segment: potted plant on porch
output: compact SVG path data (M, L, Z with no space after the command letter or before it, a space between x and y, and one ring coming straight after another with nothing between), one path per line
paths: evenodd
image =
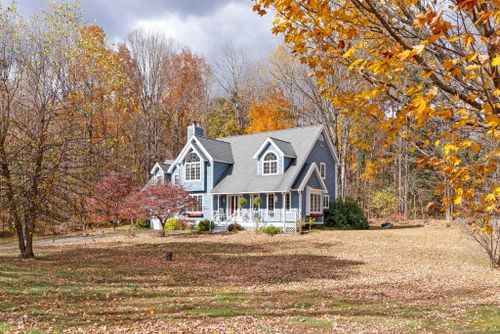
M246 206L248 202L246 198L244 197L240 197L238 200L238 201L240 208L242 208Z

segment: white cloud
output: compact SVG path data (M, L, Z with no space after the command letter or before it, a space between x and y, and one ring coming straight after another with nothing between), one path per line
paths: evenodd
M182 45L190 47L193 52L208 56L212 54L219 48L227 44L231 44L238 48L243 48L249 51L252 56L261 56L273 51L280 39L272 35L271 31L272 23L272 17L268 15L261 17L251 10L250 1L240 1L238 2L230 2L220 7L218 11L212 13L208 16L195 16L191 15L183 16L174 13L165 15L159 18L138 20L132 25L135 29L140 28L150 31L160 32L171 37Z

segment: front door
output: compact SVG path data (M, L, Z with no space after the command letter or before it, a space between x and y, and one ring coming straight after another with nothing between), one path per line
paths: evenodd
M238 196L229 196L229 215L232 215L237 209L238 211L239 205L238 200Z

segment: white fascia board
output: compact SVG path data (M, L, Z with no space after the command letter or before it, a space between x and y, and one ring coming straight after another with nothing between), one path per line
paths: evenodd
M317 163L312 163L306 174L299 187L298 190L304 190L307 184L313 173L316 175L320 183L323 190L323 191L327 192L327 188L322 178L321 177L319 170L316 164Z
M157 172L155 171L160 168L161 169L160 165L158 164L160 163L155 163L155 164L152 169L151 168L150 174L153 175Z
M200 157L204 156L208 158L213 163L213 159L203 147L199 141L193 136L186 144L178 156L169 168L168 173L172 173L177 165L183 160L189 151L189 149L193 149ZM195 141L202 151L203 152L203 156L200 152L193 144Z
M271 144L284 158L284 153L274 142L271 137L267 137L263 144L261 146L254 155L253 158L253 159L257 159L260 153L263 151L267 144Z

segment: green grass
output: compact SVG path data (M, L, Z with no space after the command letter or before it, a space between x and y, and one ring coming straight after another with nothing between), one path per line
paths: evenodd
M45 332L44 330L38 329L34 328L36 329L30 329L25 332L27 334L44 334Z
M468 321L470 321L470 327L483 333L500 333L500 307L482 306L483 307L472 308L468 310L467 315Z
M0 333L5 333L11 329L12 327L11 325L4 321L0 320Z
M349 308L351 305L348 301L344 300L336 300L332 302L331 301L330 306L334 308L345 309Z

